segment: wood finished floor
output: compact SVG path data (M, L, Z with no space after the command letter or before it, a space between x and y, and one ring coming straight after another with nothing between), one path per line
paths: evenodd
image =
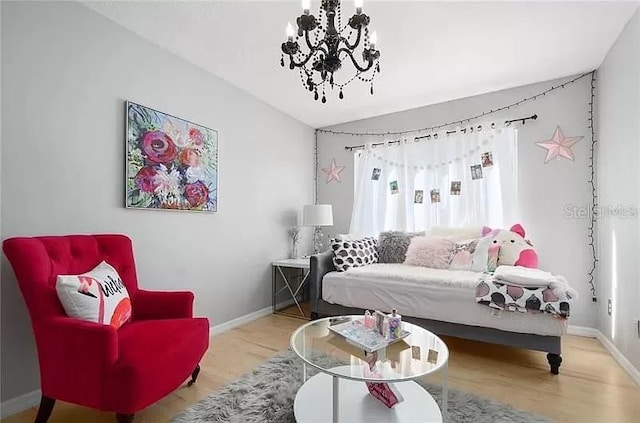
M285 316L292 317L305 320L310 320L311 312L311 306L310 302L306 301L300 302L300 307L302 310L302 315L299 309L294 305L279 310L276 314L284 315ZM305 323L301 321L300 324Z
M449 373L450 387L478 394L523 409L543 414L558 422L631 423L640 421L640 390L597 340L566 335L563 340L563 363L559 377L549 374L545 354L541 353L445 337L451 353ZM176 414L231 381L249 371L273 355L288 348L290 333L301 324L303 320L277 315L271 315L212 338L211 346L202 363L202 371L196 384L190 388L182 387L161 401L136 415L135 423L166 423ZM49 423L114 423L114 414L97 412L86 408L58 402ZM3 423L32 423L37 410L33 408L19 414L2 420Z

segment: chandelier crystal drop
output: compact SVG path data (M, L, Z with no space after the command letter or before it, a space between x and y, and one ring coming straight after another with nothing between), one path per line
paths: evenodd
M380 71L379 59L381 54L376 48L377 36L375 32L369 34L370 17L361 12L363 0L354 0L356 13L343 24L342 20L340 0L321 0L318 18L310 14L310 0L302 0L303 14L296 19L297 34L290 22L286 27L287 41L282 44L281 66L285 66L285 55L289 56L289 66L291 70L298 69L303 87L312 93L315 100L321 99L322 103L326 103L326 88L337 89L339 98L344 99L344 87L356 79L368 84L370 95L374 93L374 79ZM343 63L355 67L355 75L345 79L337 72L343 67Z

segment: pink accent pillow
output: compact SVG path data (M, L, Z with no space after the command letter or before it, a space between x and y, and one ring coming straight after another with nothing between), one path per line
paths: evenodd
M441 269L448 269L449 267L453 251L455 247L455 243L449 239L445 238L424 236L420 236L412 238L407 251L404 263L410 265Z

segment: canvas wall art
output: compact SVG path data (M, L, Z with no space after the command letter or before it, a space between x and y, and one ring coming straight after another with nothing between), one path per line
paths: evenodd
M147 107L131 102L126 102L126 208L187 210L216 212L218 200L218 139L216 131Z

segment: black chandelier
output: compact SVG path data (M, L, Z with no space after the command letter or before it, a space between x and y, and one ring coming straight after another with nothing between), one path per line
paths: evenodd
M310 14L310 0L302 0L303 14L296 19L298 30L295 39L293 26L288 23L287 30L288 40L282 44L281 66L285 67L284 54L289 55L289 68L293 70L298 67L303 87L313 93L315 101L320 98L318 91L322 91L321 103L326 103L325 89L327 85L332 89L339 88L339 99L344 99L343 88L356 78L370 85L370 95L374 93L373 85L375 77L380 71L379 61L380 53L375 47L377 39L375 31L370 36L368 26L371 18L362 12L362 0L355 0L356 12L343 27L340 0L322 0L318 18ZM350 78L339 81L334 75L348 58L355 68L355 75ZM356 50L362 43L361 62L356 58ZM304 53L298 41L302 38L309 52ZM323 13L327 22L323 25Z

